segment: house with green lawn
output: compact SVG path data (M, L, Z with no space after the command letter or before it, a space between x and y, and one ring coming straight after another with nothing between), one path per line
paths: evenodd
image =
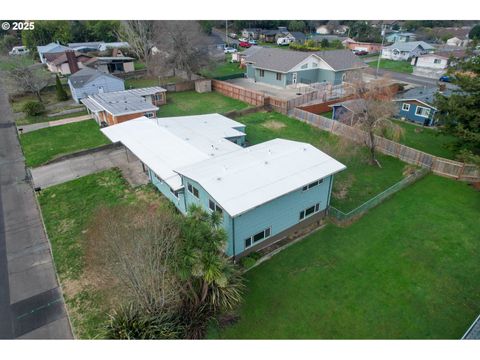
M246 65L246 77L253 81L280 87L286 87L290 85L320 83L326 82L337 85L352 78L361 69L368 66L349 50L338 50L311 52L296 51L265 47L246 57L245 61Z
M218 212L221 216L223 226L228 236L226 254L235 258L263 248L307 227L321 222L330 203L334 174L344 170L346 166L309 144L290 140L276 139L245 148L245 125L218 114L190 116L152 119L144 117L100 129L112 142L120 142L140 159L146 168L151 181L176 207L181 213L186 214L192 205L197 205L210 212Z

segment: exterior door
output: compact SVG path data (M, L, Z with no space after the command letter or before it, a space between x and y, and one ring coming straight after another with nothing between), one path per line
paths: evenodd
M295 71L292 75L292 83L295 84L297 83L297 74Z

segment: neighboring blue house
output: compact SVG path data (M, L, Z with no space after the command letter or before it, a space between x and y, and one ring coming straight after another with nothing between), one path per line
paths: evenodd
M52 42L52 43L42 46L37 46L37 51L39 55L40 60L42 63L46 63L46 59L44 55L44 54L48 53L50 54L63 53L67 50L72 50L72 49L66 46L64 46L58 43Z
M152 183L185 215L192 204L199 205L207 211L217 211L222 215L224 227L228 236L226 254L233 257L242 256L271 244L307 226L322 220L329 205L334 174L345 169L344 165L309 144L281 139L276 139L245 148L245 125L218 114L153 119L141 118L100 129L113 142L121 142L145 164Z
M124 80L104 72L89 68L84 68L73 74L69 77L68 82L73 100L79 103L81 99L87 98L90 95L95 95L95 94L112 92L125 90Z
M424 87L418 87L399 94L395 100L398 104L398 117L426 126L433 126L436 122L435 115L437 110L433 105L435 99L435 95L439 92L437 87L432 87L428 88ZM450 90L446 90L440 93L444 96L448 96L452 93Z
M416 34L409 32L393 32L387 35L386 34L385 40L392 43L399 42L408 42L415 41L416 39Z
M247 67L246 72L247 77L255 82L259 82L281 87L285 87L289 85L300 83L306 84L328 82L335 85L340 84L348 78L348 74L352 72L368 66L349 50L337 50L314 52L309 52L286 50L266 47L246 57L245 62Z
M418 56L425 54L431 53L436 49L433 46L423 41L416 41L414 42L397 42L389 46L383 48L381 52L381 58L386 59L398 61L405 61Z

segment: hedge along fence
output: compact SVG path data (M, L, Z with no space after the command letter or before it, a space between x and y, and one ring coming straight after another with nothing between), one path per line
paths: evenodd
M347 225L357 220L369 210L380 204L397 192L422 178L429 173L429 169L423 168L419 170L401 180L381 193L370 199L358 207L347 213L345 213L338 209L332 206L329 207L328 214L332 221L340 225Z
M407 163L419 166L426 168L439 175L460 180L473 181L480 181L480 169L476 166L472 164L467 164L435 156L409 147L376 135L375 138L376 149L385 154L396 157ZM349 139L355 142L368 145L370 142L368 134L366 132L331 119L302 110L296 107L293 112L293 117L299 120L310 124L321 129Z
M228 97L242 101L254 106L265 105L265 97L262 93L254 91L222 81L218 80L212 80L212 90L220 93Z
M226 80L238 78L243 78L245 77L245 73L243 72L239 73L238 73L221 76L217 76L212 79L219 80Z

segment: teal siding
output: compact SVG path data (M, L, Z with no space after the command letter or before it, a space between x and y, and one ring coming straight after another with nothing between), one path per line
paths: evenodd
M264 70L264 75L262 78L260 75L260 69L255 69L255 77L256 81L266 83L272 85L281 87L285 87L286 85L286 74L281 73L281 80L276 80L277 72L272 71Z
M175 197L173 193L170 191L170 187L166 183L156 176L152 170L148 169L148 174L149 178L153 185L155 185L162 194L168 199L176 206L178 210L184 214L186 213L185 202L185 197L184 190L177 191L178 197Z
M254 79L255 79L255 67L251 64L247 64L246 69L246 74L247 78Z
M345 71L334 71L316 68L317 69L309 69L296 71L297 75L297 83L304 83L306 84L320 82L328 82L336 85L342 83L342 77ZM276 80L276 72L264 70L264 76L260 78L260 70L254 68L251 64L247 69L247 76L255 81L265 83L276 86L284 87L293 83L293 71L282 75L282 81Z

